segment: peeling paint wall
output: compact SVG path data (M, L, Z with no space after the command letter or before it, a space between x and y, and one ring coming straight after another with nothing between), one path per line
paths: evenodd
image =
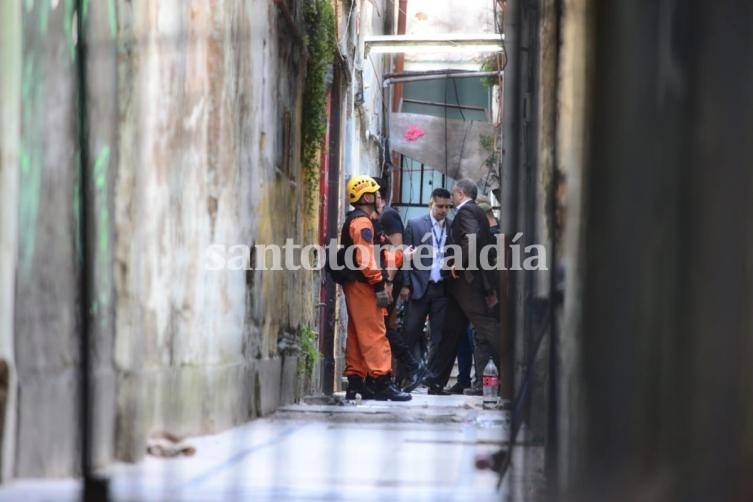
M344 193L344 180L354 175L365 174L378 176L381 171L382 153L381 149L383 92L381 84L389 57L379 54L371 54L364 58L362 37L384 34L384 28L390 21L386 17L389 12L386 5L388 0L364 2L353 2L338 0L338 37L340 54L346 58L350 74L347 79L347 88L343 90L344 111L342 156L343 162L343 183L339 193ZM344 209L349 210L346 202Z
M387 72L385 63L390 57L377 54L369 54L364 61L359 61L360 53L356 59L356 71L354 77L354 124L357 135L356 143L357 147L358 169L354 169L354 173L379 175L382 167L381 149L382 123L383 90L381 85L383 73ZM385 1L379 2L363 2L358 5L359 29L357 34L360 38L371 35L380 35L384 33L385 24L389 22L386 18L387 10ZM363 46L360 40L358 47Z
M179 435L217 431L267 413L296 398L296 357L280 347L294 345L301 326L313 325L318 279L310 271L206 270L208 245L283 245L288 238L300 246L316 242L318 214L305 211L305 198L319 195L305 193L299 154L304 68L302 41L290 35L303 30L302 1L284 2L296 27L274 2L263 0L163 0L82 2L88 42L87 111L91 186L88 191L89 241L80 242L81 175L77 133L75 0L2 2L2 64L3 78L0 97L3 125L0 137L0 210L0 357L11 365L11 391L3 436L2 477L72 474L77 468L78 285L83 245L91 252L94 364L96 407L95 461L101 465L115 458L134 460L143 455L145 438L151 431L166 430ZM254 252L241 263L256 268Z
M119 65L121 84L119 97L122 132L119 146L121 159L116 185L116 230L119 237L115 255L117 314L116 362L121 376L118 452L126 458L137 457L142 450L138 440L151 430L167 428L178 435L218 430L275 408L279 399L279 380L282 364L277 345L282 335L293 335L313 318L313 282L310 272L239 270L205 271L205 249L210 245L283 245L287 238L304 245L304 206L299 162L302 77L301 45L290 35L290 27L273 1L227 1L220 6L211 1L152 1L119 3L121 50ZM275 392L263 392L264 384L277 375Z
M338 24L337 34L339 51L345 57L350 74L345 80L341 93L343 97L343 116L332 119L341 121L342 139L341 146L342 172L338 194L345 194L345 181L352 176L363 174L379 176L382 170L383 152L382 136L383 120L382 110L384 95L381 83L383 75L388 70L389 56L372 54L364 58L362 41L365 36L385 34L385 26L391 26L392 21L386 17L392 12L387 7L389 0L359 1L337 0ZM340 294L336 315L335 364L336 387L344 367L344 355L347 324L347 314L343 298ZM338 236L346 213L352 209L344 195L339 202Z
M15 266L15 298L13 325L16 370L18 379L16 447L14 473L19 476L60 475L74 471L76 466L77 416L77 282L79 269L74 239L77 229L76 211L73 203L76 192L76 181L75 84L75 66L69 50L73 2L40 2L23 2L21 21L22 32L20 108L20 134L18 146L17 262Z
M82 245L88 245L92 285L91 310L94 317L91 327L94 350L91 373L94 382L95 460L102 465L114 456L115 408L117 392L115 368L113 363L115 304L113 253L115 234L113 215L115 194L113 181L118 162L118 139L119 135L117 49L117 8L115 0L103 1L84 3L84 18L86 29L87 51L86 100L90 163L88 211L88 243L76 242L76 252L79 257ZM74 208L78 214L81 194L75 193Z
M78 286L82 260L80 166L78 147L76 98L77 93L74 1L5 2L3 20L9 24L4 48L3 71L9 76L3 88L3 178L3 253L0 257L1 283L5 297L0 304L3 357L11 367L3 439L3 480L16 476L62 475L77 471L79 293ZM115 113L115 34L113 26L115 4L111 1L85 5L83 17L89 28L86 36L97 46L90 54L87 98L89 102L90 154L93 158L90 219L93 285L92 326L94 345L93 371L96 397L94 461L101 464L112 457L115 382L112 361L112 240L110 175L115 155L110 145L116 133L118 117Z

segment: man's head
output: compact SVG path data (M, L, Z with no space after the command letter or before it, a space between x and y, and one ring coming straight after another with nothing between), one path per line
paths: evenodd
M379 189L377 193L377 209L380 214L386 205L387 205L388 195L387 183L385 179L380 177L373 177L373 178L379 186Z
M465 178L457 181L454 185L451 192L453 205L457 206L466 200L475 200L478 194L478 189L476 184L470 179Z
M380 215L382 214L384 209L386 206L386 202L384 198L382 197L381 192L377 191L375 195L376 197L375 208L377 213Z
M376 205L378 193L380 186L372 177L364 175L358 175L349 179L346 186L346 191L349 203L354 206L371 205Z
M451 206L451 200L450 202L451 194L446 188L435 188L432 192L429 204L430 211L434 219L441 222L445 219Z
M477 196L476 201L477 205L486 213L488 213L492 211L492 207L490 201L487 197L481 196Z
M489 223L490 227L498 227L499 223L494 214L490 199L484 196L477 196L476 201L477 205L483 210L486 216Z

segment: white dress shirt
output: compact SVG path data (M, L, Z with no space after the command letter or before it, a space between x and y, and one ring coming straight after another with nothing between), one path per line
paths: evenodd
M446 242L447 230L446 220L438 221L431 214L430 216L432 227L433 264L430 274L430 280L436 282L442 281L441 271L441 267L443 256L442 248Z

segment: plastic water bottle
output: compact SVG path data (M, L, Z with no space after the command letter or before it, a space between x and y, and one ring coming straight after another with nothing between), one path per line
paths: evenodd
M496 407L498 403L499 381L499 373L497 368L492 359L490 359L485 368L483 374L483 407Z

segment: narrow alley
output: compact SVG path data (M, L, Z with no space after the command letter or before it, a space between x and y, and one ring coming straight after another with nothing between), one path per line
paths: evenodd
M752 502L753 498L753 74L753 1L744 0L0 0L0 501L378 501Z
M111 496L116 500L174 500L179 501L234 500L274 501L283 500L328 500L361 501L381 500L428 501L497 501L512 492L530 499L542 486L543 471L522 470L515 466L525 457L536 457L543 470L543 449L521 444L515 450L510 477L498 488L499 476L493 471L475 469L475 460L499 450L509 431L509 412L483 409L480 396L431 396L418 392L409 403L374 402L344 403L341 395L282 407L271 416L210 436L191 437L180 442L180 448L192 447L196 453L168 458L149 456L137 464L115 464L107 470ZM0 501L80 500L80 484L70 480L30 480L14 482L0 488Z

